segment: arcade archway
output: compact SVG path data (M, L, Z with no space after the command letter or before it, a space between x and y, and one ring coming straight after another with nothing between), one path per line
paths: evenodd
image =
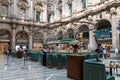
M0 29L0 54L6 53L5 52L7 49L11 44L11 32L9 30L5 29Z
M57 37L58 35L58 40L61 40L63 37L63 32L61 31L59 31Z
M76 38L81 42L81 48L84 49L88 49L89 39L89 27L88 26L84 24L85 25L81 25L78 30Z
M36 32L35 34L34 32L33 41L33 48L34 50L38 50L43 49L42 42L43 44L44 37L42 32Z
M111 29L111 24L108 20L104 19L102 20L101 20L96 24L97 26L96 25L96 30L95 34L96 40L98 46L103 46L104 48L108 46L111 47L112 47L112 39L111 32L112 34Z
M16 49L20 48L21 49L28 49L29 41L29 37L27 32L25 31L19 31L18 33L17 31L16 38Z
M67 30L68 38L74 38L74 29L70 28Z

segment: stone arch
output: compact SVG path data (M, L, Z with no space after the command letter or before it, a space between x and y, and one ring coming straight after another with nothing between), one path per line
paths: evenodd
M120 18L120 15L119 17L120 13L120 7L117 7L116 11L119 18Z
M58 3L58 5L62 3L62 0L58 0L57 5Z
M21 31L23 30L19 31L16 33L16 49L19 48L24 49L24 48L28 49L29 41L29 36L27 32L25 31Z
M96 29L98 30L107 28L111 28L112 27L110 21L106 19L101 19L103 20L98 21L98 23L96 23Z
M0 0L0 3L3 4L8 5L12 3L12 0Z
M58 31L57 37L58 35L58 40L59 40L63 38L63 31Z
M37 11L43 11L43 4L39 1L35 1L34 4L34 9Z
M68 38L74 38L74 29L70 28L68 28L67 32Z
M40 21L42 17L43 12L44 8L43 10L43 4L39 1L35 1L34 4L34 13L35 19L36 21Z
M81 34L82 34L82 38L87 38L88 40L89 36L89 29L88 25L84 24L80 25L80 27L78 29L78 33Z
M26 38L27 39L29 37L27 32L25 31L18 31L16 34L16 38Z
M12 0L0 0L0 15L4 16L8 16L10 9L9 8L12 2Z
M107 44L112 44L112 31L111 33L112 26L109 20L105 19L103 19L99 21L98 22L96 25L96 30L95 34L96 40L98 46L107 46ZM101 38L101 39L100 40L100 38Z
M28 0L19 0L18 2L18 6L20 6L20 7L25 9L29 7L29 5Z
M4 38L9 38L9 40L12 36L10 31L6 29L0 29L0 36Z
M36 32L35 34L34 32L33 40L34 38L34 42L43 42L44 38L44 36L42 32Z
M89 31L89 29L88 25L84 24L83 24L79 26L78 31L80 32L84 32Z
M29 6L29 4L27 0L19 0L18 3L18 7L19 17L23 19L27 18L27 14Z
M12 36L10 31L6 29L0 29L0 50L1 52L0 53L6 53L6 51L8 48L8 47L12 48L10 47L11 45L11 40Z
M81 41L80 48L84 49L88 49L89 39L89 26L86 24L81 24L79 27L77 32L75 36L76 38L77 39Z

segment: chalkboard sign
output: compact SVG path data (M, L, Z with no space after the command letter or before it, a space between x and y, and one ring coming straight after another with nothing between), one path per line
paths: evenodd
M110 36L110 29L101 29L103 30L99 30L95 32L95 36L98 37L105 37Z

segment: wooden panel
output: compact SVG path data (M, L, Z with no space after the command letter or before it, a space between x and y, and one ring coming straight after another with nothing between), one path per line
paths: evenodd
M3 54L8 47L8 43L0 43L0 54Z
M67 55L67 76L76 80L83 80L83 68L84 56L80 55Z

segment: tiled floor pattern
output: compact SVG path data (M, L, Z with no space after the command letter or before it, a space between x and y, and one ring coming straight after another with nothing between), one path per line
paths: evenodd
M66 69L62 69L50 68L45 67L40 64L40 62L39 62L28 61L27 60L24 68L24 59L15 59L17 58L13 59L12 57L9 57L9 65L5 65L7 64L7 56L3 55L0 55L0 80L73 80L69 78L67 78L66 72L67 74ZM107 59L102 61L104 62L102 63L109 64L110 60L111 59ZM115 75L116 74L112 74L116 77L115 78L115 80L120 80L120 77L119 76L115 76ZM119 68L119 72L120 74L120 70ZM109 71L109 69L106 70Z
M24 65L24 59L16 59L15 57L14 61L12 57L9 58L9 65L6 65L7 61L7 56L1 55L0 56L0 80L72 80L66 77L66 71L65 69L59 70L61 69L52 68L48 68L43 66L38 62L26 61L25 68Z

